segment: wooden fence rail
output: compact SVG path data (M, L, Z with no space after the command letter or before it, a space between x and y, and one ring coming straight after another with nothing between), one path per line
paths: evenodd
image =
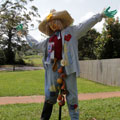
M102 60L90 60L80 61L80 77L84 78L97 82L108 85L116 86L120 86L120 59L106 59Z

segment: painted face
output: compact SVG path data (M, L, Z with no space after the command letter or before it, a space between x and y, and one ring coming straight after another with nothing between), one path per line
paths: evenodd
M63 28L63 26L60 20L53 20L48 23L51 29L51 30L55 31L64 29Z

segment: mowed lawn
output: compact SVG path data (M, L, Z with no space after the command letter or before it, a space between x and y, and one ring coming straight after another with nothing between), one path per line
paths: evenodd
M44 74L45 74L44 70L38 70L34 71L25 71L7 72L0 72L0 96L24 96L39 95L43 95L44 93ZM108 86L96 83L85 79L79 78L77 80L78 89L78 93L88 93L105 92L116 91L120 91L120 87L118 87Z
M44 70L39 70L35 71L28 71L12 72L0 72L0 96L17 96L34 95L40 95L44 94Z
M81 101L79 102L80 118L78 119L83 120L120 120L120 98L110 98L106 99L101 99L93 100ZM1 105L0 108L0 120L38 120L40 119L40 115L42 111L43 105L44 104L15 104L11 105ZM50 120L58 120L59 110L58 104L56 104L53 109L53 112ZM67 106L66 104L62 109L62 120L70 120L68 111Z
M30 64L34 66L43 66L42 63L42 56L36 55L33 55L29 56L25 56L23 59L26 64Z

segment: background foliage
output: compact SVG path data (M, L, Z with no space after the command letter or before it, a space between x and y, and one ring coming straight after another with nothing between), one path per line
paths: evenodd
M7 64L11 64L15 63L15 59L16 51L21 51L23 53L25 53L26 50L30 49L24 39L20 40L22 39L17 36L16 26L18 26L20 24L24 24L24 29L27 31L29 27L29 25L33 27L35 26L31 23L33 17L36 18L40 17L38 10L36 6L30 6L29 10L26 6L28 2L32 2L34 0L6 0L2 5L1 3L0 10L0 46L2 49L6 57L6 62ZM16 52L18 53L20 52ZM1 62L0 64L2 64Z
M23 39L19 38L16 33L16 26L20 24L24 24L24 29L29 32L29 25L33 27L34 27L34 24L32 24L32 20L33 16L37 21L37 18L39 19L40 15L38 14L38 10L36 6L30 6L29 10L26 6L29 3L27 2L31 2L34 0L5 0L0 7L0 65L5 64L16 64L14 63L20 64L24 64L24 63L22 59L24 58L19 56L29 55L33 55L38 54L38 52L30 48L26 42L25 38L23 36ZM86 35L79 39L78 42L79 58L80 60L91 59L103 59L116 58L120 58L120 25L119 18L107 18L105 21L103 28L102 33L97 32L95 29L92 29L87 32Z

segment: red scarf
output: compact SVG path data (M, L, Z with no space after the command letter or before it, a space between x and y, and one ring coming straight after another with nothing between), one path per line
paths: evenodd
M60 35L60 39L58 39L58 35L55 33L54 35L50 37L49 42L54 42L54 47L55 55L54 53L55 57L56 58L58 59L56 60L61 60L62 58L62 40L61 33L59 33Z

